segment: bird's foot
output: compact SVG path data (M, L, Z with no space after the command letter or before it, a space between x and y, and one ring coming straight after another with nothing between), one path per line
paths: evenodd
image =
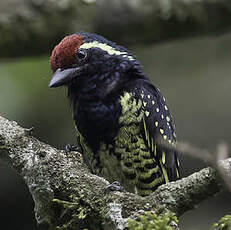
M114 182L110 184L107 186L106 187L104 192L106 193L104 194L107 194L113 191L122 191L124 189L120 184L118 181L114 181Z
M82 147L80 145L76 144L67 144L65 147L66 152L76 151L82 153Z

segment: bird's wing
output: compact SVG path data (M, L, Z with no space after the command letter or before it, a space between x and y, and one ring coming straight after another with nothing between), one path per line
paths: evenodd
M165 182L173 181L179 178L179 162L176 151L170 150L168 146L175 145L176 142L175 127L172 116L165 102L165 99L160 92L158 88L154 87L151 83L145 82L136 92L136 97L142 101L144 114L141 124L142 135L151 154L155 160L159 165L162 171L164 178Z

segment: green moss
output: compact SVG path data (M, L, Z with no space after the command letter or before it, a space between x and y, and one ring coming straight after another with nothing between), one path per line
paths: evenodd
M168 211L164 213L155 213L150 211L146 211L135 220L134 219L130 219L128 220L128 224L129 230L172 230L172 227L169 225L173 222L177 223L178 222L177 218L173 212Z
M102 229L102 220L101 215L98 210L93 209L96 205L95 203L101 202L100 201L89 198L89 200L88 201L88 196L85 194L76 186L72 195L71 193L67 201L60 198L53 199L54 207L56 211L57 219L59 220L56 227L56 230L79 229L85 229L87 230L92 229L97 230Z
M77 199L77 197L73 197L72 195L71 200L73 201L66 201L58 199L53 199L53 202L59 206L61 206L63 210L62 215L67 217L69 218L63 218L66 219L66 222L61 225L56 227L57 230L61 230L70 229L68 228L81 222L86 218L90 211L91 210L89 206L85 204L82 204L81 199Z
M212 226L212 230L231 230L231 215L227 215L223 217L218 221L220 222L216 223Z

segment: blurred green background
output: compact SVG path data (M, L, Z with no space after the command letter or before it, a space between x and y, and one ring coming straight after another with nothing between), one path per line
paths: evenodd
M177 128L178 140L189 142L199 147L204 147L212 151L216 151L216 146L221 140L231 144L230 122L231 112L230 100L231 96L231 34L219 36L190 38L182 40L175 40L157 44L150 42L135 42L127 34L129 40L133 41L125 44L137 57L143 65L145 71L157 87L162 91L173 114ZM75 134L70 107L67 100L65 88L49 89L48 84L51 74L49 66L49 54L57 40L63 37L70 30L65 30L65 27L61 27L57 36L50 42L50 46L44 51L39 42L29 41L28 47L36 46L33 51L25 49L25 55L22 48L19 56L12 51L9 56L5 50L0 60L0 114L8 119L16 121L24 127L34 127L36 137L45 142L62 149L68 143L75 143ZM0 162L0 201L1 207L0 220L4 229L15 230L29 230L37 229L33 211L33 201L23 182L5 163ZM196 209L185 214L180 219L180 227L185 230L208 229L213 223L226 214L230 214L231 208L231 200L230 193L224 192L201 203ZM187 156L180 156L183 177L188 175L206 166L206 163ZM81 24L81 20L77 22L81 25L76 27L76 31L86 29L97 33L97 26L92 27L85 22ZM118 37L109 31L104 33L114 41L121 41L126 40L126 34ZM5 30L1 31L0 27L1 36L5 35ZM87 8L88 4L83 6Z

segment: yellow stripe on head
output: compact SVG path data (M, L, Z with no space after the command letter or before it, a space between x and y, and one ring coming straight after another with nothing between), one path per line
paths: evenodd
M84 43L79 47L79 49L83 49L98 48L106 52L110 55L116 55L128 58L130 60L135 60L132 56L128 55L128 53L124 51L121 51L117 50L113 47L111 47L111 46L104 43L101 43L97 41L92 41L94 42Z

